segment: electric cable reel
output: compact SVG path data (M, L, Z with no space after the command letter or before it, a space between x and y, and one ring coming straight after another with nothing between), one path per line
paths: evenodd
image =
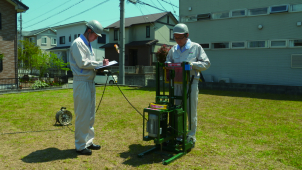
M65 126L71 124L72 119L72 115L70 111L66 110L66 107L61 107L60 111L57 112L55 118L56 118L56 122L55 125L57 122L63 126Z

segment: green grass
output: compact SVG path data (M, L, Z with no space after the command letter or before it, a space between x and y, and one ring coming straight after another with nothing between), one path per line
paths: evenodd
M95 129L96 133L95 142L101 144L103 148L99 151L95 151L91 157L79 156L74 153L74 134L67 127L54 126L56 112L63 106L73 113L73 95L71 89L51 91L0 95L0 144L0 149L8 152L2 152L0 156L0 167L11 169L130 169L134 168L145 169L302 169L302 97L298 96L241 92L200 90L198 105L198 127L196 147L186 155L166 166L161 164L162 157L154 153L138 159L137 154L153 146L153 141L147 142L142 141L142 117L130 106L116 87L111 86L106 88L105 94L99 109L96 114ZM143 108L147 107L149 103L155 101L155 92L153 88L139 88L121 87L122 91L136 108L142 113ZM100 100L104 87L97 87L97 107ZM14 132L29 132L25 133L8 134ZM74 130L74 124L69 127Z

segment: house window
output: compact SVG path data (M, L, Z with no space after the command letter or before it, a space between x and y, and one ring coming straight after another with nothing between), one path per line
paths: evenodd
M233 10L235 11L231 11L232 18L233 17L239 17L246 16L246 10Z
M207 14L198 14L197 17L197 21L202 20L206 20L210 19L211 15L210 13L205 13Z
M278 6L272 6L271 5L270 10L271 15L273 13L288 12L288 5L282 5Z
M251 41L248 43L248 47L251 48L266 48L267 46L267 42L265 41Z
M214 19L218 19L229 18L229 12L215 12L217 13L212 13L212 18Z
M232 42L231 45L232 43L231 48L235 49L244 48L245 48L245 42Z
M169 16L167 16L167 22L169 25Z
M150 26L146 26L146 38L150 38Z
M34 44L34 37L30 37L29 40L29 42L33 42Z
M276 48L285 47L287 46L287 41L285 40L274 40L270 41L270 47Z
M0 72L4 71L3 70L3 59L0 59Z
M56 38L52 38L51 41L51 45L57 45Z
M181 20L181 22L193 22L197 21L197 15L192 15L188 16L184 16L180 18Z
M0 12L0 29L2 29L2 17Z
M296 5L292 5L292 10L293 12L302 11L302 4L294 4Z
M71 34L69 37L69 42L71 42Z
M60 39L60 44L65 44L65 36L61 36Z
M290 46L291 47L302 47L302 39L298 40L290 40L290 44L289 42Z
M46 45L47 43L47 38L46 37L42 37L41 39L41 43L42 45Z
M78 37L80 37L80 34L78 34Z
M174 38L173 29L170 29L170 40L174 40Z
M208 43L204 43L200 44L203 49L210 49L210 44Z
M225 43L213 43L213 48L216 49L225 49L229 48L229 43L227 42L223 42Z
M116 29L115 31L114 29L114 40L118 40L118 31L120 31Z
M77 34L74 34L74 41L77 37Z
M101 33L102 37L98 36L98 43L106 44L106 34L102 34Z
M249 15L253 16L254 15L263 15L267 14L268 8L267 7L265 8L261 8L251 9L248 11Z

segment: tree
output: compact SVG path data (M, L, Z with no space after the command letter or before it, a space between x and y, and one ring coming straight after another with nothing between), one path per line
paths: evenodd
M42 51L38 45L37 47L34 43L27 41L29 40L21 40L20 43L22 43L24 47L22 51L21 47L18 47L18 63L19 67L21 67L32 72L33 69L39 70L40 74L39 77L43 77L44 73L50 68L52 68L58 70L66 70L66 71L70 70L70 69L66 67L69 63L64 63L63 59L57 57L57 55L53 53L49 52Z

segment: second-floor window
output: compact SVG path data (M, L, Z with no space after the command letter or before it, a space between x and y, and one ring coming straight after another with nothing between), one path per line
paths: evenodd
M77 37L77 34L74 34L74 41Z
M0 12L0 31L2 28L2 17Z
M71 42L71 34L69 37L69 42Z
M114 40L118 40L118 34L119 30L114 30Z
M167 16L167 22L169 25L169 16Z
M41 44L46 45L47 43L47 38L46 37L42 37L41 40Z
M106 34L102 34L102 37L98 36L98 43L101 43L106 44Z
M57 43L56 38L52 38L51 41L51 45L57 45Z
M3 70L3 61L4 60L0 59L0 72L4 71Z
M174 38L173 29L170 29L170 40L174 40Z
M65 44L65 36L61 36L60 39L60 44Z
M146 38L150 38L150 26L146 26Z

